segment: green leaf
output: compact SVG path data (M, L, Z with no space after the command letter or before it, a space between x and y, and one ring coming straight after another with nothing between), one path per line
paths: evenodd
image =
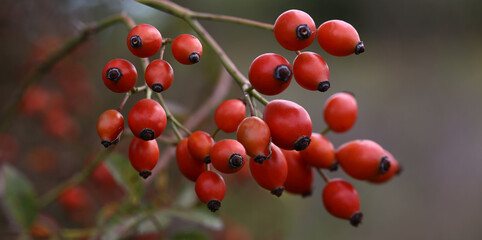
M28 179L21 175L17 170L10 166L6 165L3 167L4 187L5 187L4 198L3 196L6 205L6 209L11 217L25 230L29 230L35 220L38 210L36 199L36 195L32 186Z
M190 232L180 232L175 234L172 238L174 240L209 240L210 238L203 233L201 232L188 231Z
M117 153L112 153L114 154L109 155L105 161L110 171L115 179L120 185L124 187L127 192L129 193L129 197L134 198L134 201L138 201L144 193L145 190L142 181L144 180L139 175L136 170L132 167L128 158L121 154Z

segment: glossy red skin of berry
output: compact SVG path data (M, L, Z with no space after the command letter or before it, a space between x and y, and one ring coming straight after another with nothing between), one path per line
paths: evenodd
M150 57L154 55L158 52L161 47L162 43L162 37L160 32L154 26L147 24L140 24L131 29L127 37L127 45L130 51L136 56L142 58ZM131 37L138 36L143 44L139 47L133 47L131 43Z
M129 147L129 158L130 162L134 169L141 173L143 171L147 171L150 173L157 163L159 158L159 149L156 140L145 141L137 137L133 137ZM146 179L148 175L146 177L142 176Z
M202 131L196 131L191 134L188 138L188 147L189 151L194 158L201 162L203 162L209 155L212 147L214 146L215 142L214 140L209 133Z
M284 91L289 85L291 81L293 75L291 66L289 62L282 56L274 53L266 53L261 55L254 59L250 66L248 76L249 76L249 80L254 89L263 94L268 95L276 95ZM275 78L275 71L278 66L285 66L290 70L290 74L286 81L282 81Z
M104 68L102 74L102 78L104 83L107 88L114 92L119 93L124 93L132 89L135 85L138 77L136 69L134 65L128 61L124 59L114 59L107 63ZM118 79L114 80L110 80L107 76L110 69L118 69L121 75Z
M305 196L311 195L313 180L314 176L312 167L305 163L302 159L299 151L291 150L285 150L281 149L285 157L287 163L288 171L287 177L284 186L286 191L293 194L299 194Z
M214 119L216 124L219 128L225 132L230 133L236 131L241 121L245 118L246 114L246 106L244 102L238 99L228 99L220 104L217 108L214 115Z
M210 152L210 156L211 162L214 168L219 171L223 173L233 173L241 170L248 160L245 149L244 149L243 145L236 140L230 139L224 139L215 143ZM233 154L238 154L241 158L241 164L236 166L231 166L229 162Z
M346 181L342 179L331 179L325 186L322 193L322 197L323 203L327 211L332 215L339 218L345 219L349 219L355 214L360 212L360 203L359 196L355 188L351 184Z
M329 81L329 68L323 58L317 54L313 52L303 52L294 59L293 65L293 69L294 77L297 83L302 87L308 90L315 91L319 90L320 83L324 82Z
M356 100L352 94L345 92L340 92L334 94L327 99L324 106L323 116L325 121L332 131L339 133L345 132L351 129L355 123L357 118L358 112L358 108Z
M146 69L145 74L145 79L146 83L150 88L157 92L160 92L167 90L172 84L174 77L174 73L172 68L170 64L166 61L160 59L156 59L149 64ZM155 84L162 86L162 91L157 91L156 87L153 88L153 84L155 87Z
M271 134L269 127L263 120L255 116L244 118L244 120L239 124L237 131L237 140L243 145L245 149L247 154L253 158L261 155L266 157L265 153L268 147L270 142Z
M199 175L207 170L204 163L194 158L189 151L188 146L188 140L189 139L185 138L179 142L176 147L176 158L178 167L182 174L191 181L195 182Z
M302 11L293 9L285 12L280 15L275 22L273 31L276 39L281 46L286 49L292 51L298 51L303 49L309 46L315 40L316 30L316 26L313 20L310 15ZM301 25L306 25L310 32L310 36L304 39L297 37L297 28Z
M222 201L225 195L226 189L225 182L221 175L213 171L205 171L197 178L195 186L195 191L198 197L201 202L207 203L212 200Z
M300 151L300 155L303 161L309 165L318 168L330 169L336 164L335 153L335 149L333 145L330 140L318 133L312 133L311 137L311 142L309 146L304 150Z
M310 137L312 132L312 124L311 119L307 111L301 106L291 101L285 100L271 100L266 106L264 110L264 120L270 128L272 138L272 142L281 148L288 150L295 149L295 142L302 137Z
M390 166L389 171L383 174L379 174L376 176L370 179L368 179L369 182L374 183L383 183L387 182L391 179L398 173L400 169L400 165L398 161L394 158L392 154L386 150L385 149L385 153L388 158L390 162Z
M119 111L113 109L109 109L101 114L98 119L97 124L97 131L100 138L103 142L105 141L111 144L117 139L119 138L124 128L124 119L122 115Z
M197 53L198 55L198 62L202 56L203 50L202 45L198 38L192 35L188 34L181 34L174 39L171 47L172 53L174 57L178 62L182 64L189 65L197 63L190 60L190 55Z
M285 157L282 152L280 148L273 144L271 144L272 155L271 158L266 160L261 164L255 162L251 157L249 165L251 174L255 180L261 187L271 191L275 190L283 186L286 180L288 173L288 166ZM281 193L278 194L281 195Z
M335 56L347 56L355 53L356 46L360 42L360 38L355 28L350 24L344 21L340 20L329 20L320 25L317 31L317 40L320 46L328 53Z
M78 186L72 186L67 188L60 194L58 199L59 203L65 210L70 211L74 211L83 209L88 208L91 206L91 198L90 200L89 195L87 192L84 187Z
M141 138L141 134L144 129L149 129L153 131L153 135L149 140L157 138L164 130L166 126L167 120L166 114L164 110L161 105L157 102L151 99L141 99L133 106L129 112L128 117L128 123L129 127L134 135Z
M380 164L383 158L387 156L384 150L380 145L375 142L371 140L352 140L340 146L336 151L336 158L340 166L347 174L356 179L361 180L365 180L373 178L380 174Z

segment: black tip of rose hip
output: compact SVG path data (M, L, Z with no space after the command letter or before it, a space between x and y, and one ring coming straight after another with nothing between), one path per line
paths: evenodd
M142 42L141 38L137 35L130 37L130 44L132 48L138 48L142 46Z
M306 136L302 136L296 141L294 145L294 149L297 151L300 151L306 149L310 144L311 140L310 138Z
M200 60L200 54L196 52L189 55L189 61L193 64L198 63Z
M330 87L330 82L328 81L323 81L319 83L317 88L320 92L324 92L327 91Z
M290 80L292 73L292 71L290 67L286 65L280 65L276 67L274 71L274 78L284 83L288 82Z
M311 37L311 31L309 27L305 24L301 24L303 25L299 25L296 29L297 38L302 40L307 39Z
M105 77L110 80L116 82L120 79L122 75L121 71L117 68L113 67L114 68L109 68L106 73L106 75Z
M105 148L107 148L112 145L112 142L104 140L102 140L101 143Z
M365 47L363 41L359 41L361 42L358 42L355 48L355 54L358 55L364 52L365 52Z
M389 171L390 167L390 165L391 165L388 157L386 156L384 156L383 158L382 156L379 167L379 171L382 175L383 174Z
M151 175L152 174L151 171L145 170L143 170L139 172L139 175L145 179Z
M230 157L228 162L230 167L233 168L238 168L242 166L243 166L243 158L240 154L234 153L230 156Z
M203 161L206 165L207 164L211 163L211 160L209 155L207 156L203 159Z
M208 209L213 212L218 211L221 206L221 202L217 200L210 200L207 204Z
M164 89L162 85L160 84L156 84L158 83L152 85L152 90L156 92L160 92L159 93L163 91Z
M143 129L140 133L139 136L142 140L146 141L153 140L155 135L154 131L150 129L146 128L147 129Z
M312 194L312 190L310 190L306 192L301 194L302 198L306 198L311 196Z
M338 162L334 162L329 168L330 173L331 172L339 170L338 169Z
M276 195L274 196L280 197L282 194L285 188L282 186L276 188L272 190L271 189L271 194Z
M254 162L261 164L266 160L267 160L267 157L263 155L257 155L257 156L253 158Z
M355 226L356 227L360 224L363 216L364 215L360 212L356 213L350 218L350 221L351 225Z

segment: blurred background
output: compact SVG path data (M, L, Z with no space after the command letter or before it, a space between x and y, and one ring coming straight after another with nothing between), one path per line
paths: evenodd
M386 184L376 185L352 179L341 171L327 174L331 177L341 177L351 182L359 191L364 219L358 228L351 227L348 222L330 216L323 207L320 195L325 182L316 174L313 195L307 198L286 194L278 199L259 187L251 178L227 177L228 193L218 214L223 221L223 227L209 231L197 225L170 226L171 231L201 231L209 238L232 239L387 239L482 239L482 230L479 219L482 214L482 126L482 30L481 2L476 0L362 1L332 0L318 1L310 0L243 1L184 0L175 2L196 11L236 16L273 24L281 12L294 8L302 10L311 15L317 26L329 19L341 19L353 24L366 46L366 52L358 56L334 57L325 53L316 42L307 49L321 55L329 64L331 87L327 93L312 92L302 89L294 80L284 93L267 99L281 98L295 101L306 108L311 116L315 131L321 131L326 127L322 115L323 104L328 96L339 91L349 91L355 94L359 107L359 117L353 129L343 134L330 133L326 135L336 147L351 139L373 139L395 156L403 167L403 173ZM37 194L42 194L83 167L91 156L101 150L95 128L97 118L104 110L118 107L124 95L110 92L101 81L102 67L113 58L128 58L140 69L140 63L125 47L126 28L118 24L96 34L58 64L30 89L7 129L1 133L0 142L3 153L2 163L8 162L31 181ZM87 25L114 14L125 13L131 16L137 24L146 23L156 26L165 38L192 32L185 23L171 16L132 1L101 0L85 1L49 1L3 0L0 12L1 69L0 90L0 108L2 112L18 91L27 74L63 42L76 34ZM170 49L166 48L165 59L171 63L175 73L174 85L163 96L180 120L184 120L211 94L220 71L220 63L206 46L203 61L193 66L183 66L174 61ZM272 32L229 23L201 21L245 75L253 58L268 51L281 54L291 61L296 55L278 46ZM182 190L192 191L194 184L181 176L172 159L159 176L167 176L167 189L164 193L153 187L149 195L168 194L174 199ZM59 221L62 227L77 228L90 225L72 220L59 206L53 204L41 211ZM16 239L16 227L3 210L0 216L0 234L7 239ZM212 110L209 116L192 130L215 131ZM239 88L233 83L226 98L242 97ZM111 201L93 194L98 210ZM126 155L129 140L120 143L116 151ZM137 98L137 94L127 104L123 111L124 117ZM48 109L37 109L35 104L47 100ZM218 138L235 136L222 133ZM86 188L96 184L87 182ZM144 78L140 70L139 81Z

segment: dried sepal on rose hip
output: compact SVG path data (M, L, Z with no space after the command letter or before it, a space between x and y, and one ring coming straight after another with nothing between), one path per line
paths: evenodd
M149 64L146 69L145 74L145 81L149 88L156 92L162 92L168 89L172 84L174 77L174 73L172 68L170 64L166 61L160 59L156 59Z
M288 150L294 149L298 151L304 150L310 145L312 130L312 121L307 111L301 106L294 102L287 100L277 99L269 102L264 109L263 118L269 127L271 132L272 142L279 147Z
M99 136L101 140L101 144L106 148L113 144L116 144L119 140L119 138L124 128L124 119L122 115L119 111L113 109L109 109L102 113L99 117L97 123L97 131Z
M246 152L242 144L236 140L230 139L224 139L219 141L214 144L210 151L210 156L211 162L214 168L219 171L223 173L231 173L238 172L246 164L247 160Z
M276 95L284 91L289 85L293 76L292 71L293 73L290 63L282 56L278 54L272 53L266 53L261 55L254 59L250 66L248 74L249 81L254 89L261 93L265 95Z
M322 193L322 200L326 210L332 215L336 217L349 220L351 224L356 227L360 224L362 219L363 215L360 211L360 201L358 193L354 187L348 182L342 179L331 179L325 186Z
M137 102L130 110L128 116L128 123L129 127L134 135L146 141L154 139L161 135L165 128L167 123L167 117L165 112L161 105L157 102L151 99L142 99Z
M103 70L102 75L103 82L107 88L114 92L119 93L124 93L132 89L135 85L137 81L137 72L135 67L132 63L127 60L123 59L115 59L108 62L105 66Z
M172 53L175 59L181 64L190 65L198 63L202 57L203 49L202 45L198 38L192 35L188 34L181 34L174 39L171 47Z
M147 24L140 24L131 29L127 37L127 45L130 51L136 56L142 58L150 57L156 54L160 49L162 45L162 37L160 32L154 26Z
M352 25L344 21L334 19L336 20L330 20L323 23L320 26L317 30L317 39L320 46L328 53L335 56L346 56L350 55L354 53L357 55L365 51L365 47L363 42L361 41L357 31Z
M195 185L195 191L200 201L207 204L208 209L213 212L217 211L221 207L221 203L225 195L226 189L225 183L223 177L219 174L213 171L204 171L197 179Z
M299 51L309 46L315 40L316 30L316 26L313 20L309 14L300 10L292 9L282 13L276 20L274 24L274 29L273 29L275 37L279 44L284 48L291 51Z
M130 162L134 169L136 169L139 173L139 175L145 179L151 175L154 168L157 164L159 157L159 149L156 140L146 141L137 137L133 137L129 146L129 158Z

